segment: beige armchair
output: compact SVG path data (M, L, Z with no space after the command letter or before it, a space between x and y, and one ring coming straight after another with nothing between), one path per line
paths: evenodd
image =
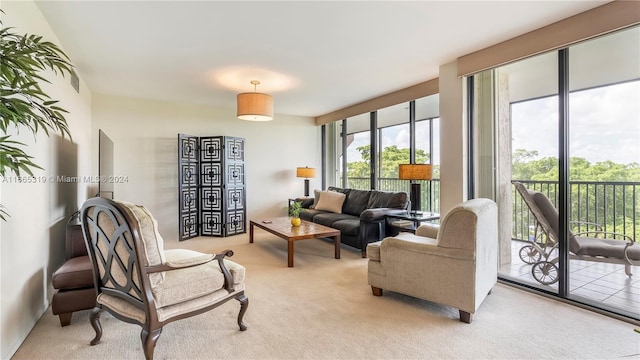
M86 201L81 211L81 224L93 268L97 297L97 306L91 314L90 322L96 334L90 345L99 344L102 333L99 316L105 309L117 319L142 326L141 338L145 359L152 359L156 342L167 323L203 313L233 299L240 301L240 308L237 320L240 330L246 330L243 317L248 305L248 300L244 293L245 268L224 258L234 254L229 250L214 254L207 254L185 249L163 250L163 239L158 232L156 221L146 208L126 202L97 198ZM226 316L226 311L220 314Z
M416 234L402 233L394 237L389 237L367 246L368 266L368 282L375 296L382 296L383 289L450 306L459 309L460 321L470 323L475 312L497 281L497 263L498 244L497 205L490 199L472 199L456 206L443 218L440 225L422 225L416 230Z

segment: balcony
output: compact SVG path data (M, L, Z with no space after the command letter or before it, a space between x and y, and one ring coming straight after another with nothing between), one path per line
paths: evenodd
M570 183L569 189L570 219L602 224L604 231L622 233L634 239L640 239L640 182L598 182L576 181ZM633 277L629 278L624 272L624 266L620 265L571 260L569 264L570 276L569 280L571 298L588 303L596 303L600 306L622 312L636 318L640 317L640 266L632 266ZM551 286L539 284L531 274L531 265L525 263L519 258L518 251L530 239L536 236L536 222L516 190L512 188L513 213L512 220L511 262L500 267L500 275L524 284L557 293L557 283ZM421 182L423 211L440 212L439 196L440 192L440 183L438 179ZM556 205L559 188L557 182L547 181L519 181L529 188L542 192ZM408 181L391 178L380 178L377 189L391 191L409 191L410 186ZM369 178L348 178L348 188L369 189Z
M604 231L624 234L636 240L640 238L640 182L598 182L574 181L569 183L569 216L571 221L580 221L600 224ZM640 266L631 266L631 272L635 275L630 278L625 274L623 265L573 260L569 261L569 285L570 297L576 300L600 306L636 318L640 317ZM531 239L537 237L535 220L520 195L512 187L513 212L511 264L502 264L499 275L555 293L559 290L557 283L550 286L538 283L531 274L531 265L525 263L519 258L518 251ZM558 183L550 181L519 181L529 188L543 193L556 205L558 197ZM578 232L586 230L580 227L571 230Z

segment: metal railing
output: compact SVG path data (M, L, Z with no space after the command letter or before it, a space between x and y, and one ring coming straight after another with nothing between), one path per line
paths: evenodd
M437 179L418 181L421 185L421 199L422 211L440 213L440 180ZM397 178L378 178L376 190L389 191L404 191L410 194L410 182L407 180L401 180ZM370 189L370 178L354 177L350 177L347 179L348 185L343 187L348 188L366 190Z
M605 182L573 181L569 184L569 217L571 221L577 221L595 223L601 225L604 231L624 234L636 239L640 238L640 182ZM530 239L534 234L536 222L533 216L528 209L519 193L512 186L513 208L513 215L512 238L516 240L523 240ZM558 183L554 181L536 181L514 180L522 183L528 188L545 194L555 206L558 199ZM585 230L579 227L571 230L578 232Z
M601 224L603 231L621 233L640 240L640 182L607 182L573 181L569 183L570 195L570 220ZM526 240L535 235L535 220L517 191L512 186L513 215L512 240ZM423 211L440 213L440 179L420 181L422 198L421 202ZM523 183L527 188L542 192L556 205L558 194L558 183L554 181L542 181L514 180ZM400 180L396 178L378 178L377 190L392 191L410 191L410 182L406 180ZM350 177L346 187L365 190L370 189L370 178ZM578 232L585 229L571 229Z

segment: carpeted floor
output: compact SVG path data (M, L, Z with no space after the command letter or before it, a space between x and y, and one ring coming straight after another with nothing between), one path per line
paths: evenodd
M457 310L390 292L381 297L373 297L367 282L367 260L360 258L360 252L343 245L341 260L334 259L332 243L322 240L305 240L296 243L295 268L286 267L286 242L256 229L256 242L248 245L248 236L237 236L231 239L201 238L168 245L186 247L201 251L211 251L232 248L236 255L231 259L247 267L246 292L250 302L245 319L248 329L245 333L237 330L236 318L239 307L238 302L230 302L207 313L166 325L155 349L155 359L545 359L556 358L579 359L640 359L640 334L635 332L633 325L550 299L498 284L476 313L472 325L459 322ZM106 314L102 316L103 336L100 345L88 346L94 334L88 320L88 311L74 314L71 325L61 329L57 318L48 309L12 359L144 359L139 336L141 327L121 322Z

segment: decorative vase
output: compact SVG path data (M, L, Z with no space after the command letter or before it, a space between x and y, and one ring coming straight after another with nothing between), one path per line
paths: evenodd
M293 217L292 219L291 217L291 222L292 226L296 227L301 225L301 219L298 217Z

